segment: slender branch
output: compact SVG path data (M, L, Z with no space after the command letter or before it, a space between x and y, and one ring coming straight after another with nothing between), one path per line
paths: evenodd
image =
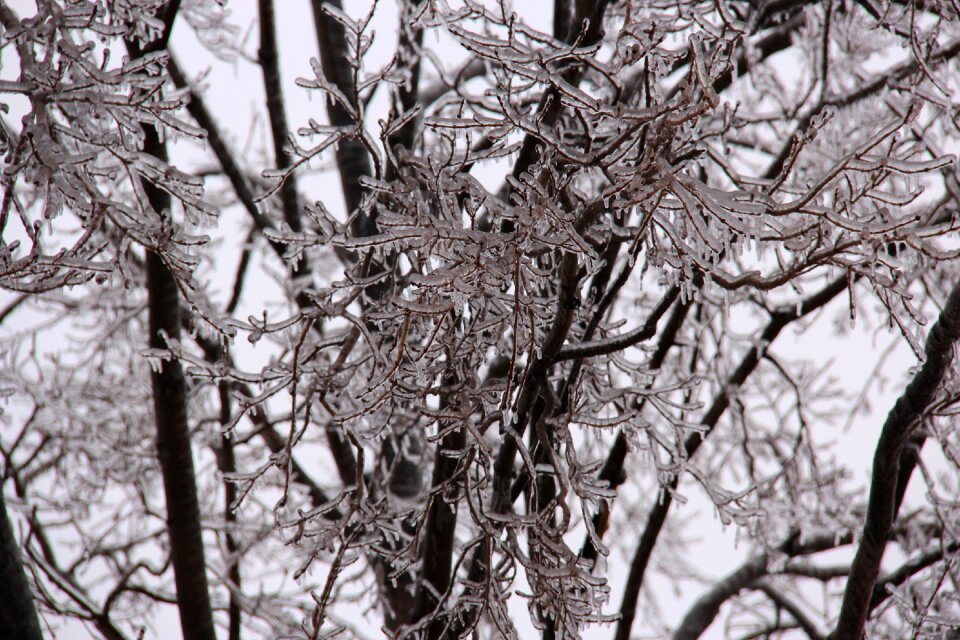
M339 11L343 10L340 0L311 0L315 30L319 48L321 67L324 74L351 103L353 110L359 114L358 97L352 67L348 62L351 57L343 25L328 14L322 6L328 5ZM345 136L336 147L335 154L344 200L348 214L359 209L363 198L363 189L359 179L373 175L371 162L366 149L358 136ZM326 102L328 120L332 126L348 128L361 127L363 123L357 121L347 108L328 95ZM366 237L376 233L376 218L361 212L352 224L355 237Z
M240 546L235 536L237 487L225 477L223 481L224 495L225 546L226 554L225 563L227 567L227 585L229 592L228 614L229 618L228 636L229 640L240 640L242 619L241 600L241 577L239 563ZM222 434L220 440L217 459L220 472L225 476L236 471L236 464L234 452L234 445L228 434ZM220 419L221 427L228 425L232 422L231 400L228 382L223 381L218 384L218 391L220 406Z
M723 603L733 597L759 579L770 574L770 554L765 552L749 559L729 575L715 583L704 595L700 597L688 611L674 633L673 640L697 640L715 620ZM816 534L803 541L798 531L791 535L777 548L777 552L792 557L807 555L851 544L853 540L852 531L845 531L838 534Z
M540 346L540 352L543 356L534 360L529 369L517 402L517 429L504 432L503 439L493 463L492 495L490 499L490 510L497 515L508 512L515 498L511 490L511 481L514 463L519 450L518 442L522 437L529 419L537 420L542 407L539 402L541 385L549 384L546 375L552 363L551 356L558 353L570 330L578 300L577 285L579 281L578 258L574 253L564 253L559 271L559 288L556 308L550 330ZM481 584L488 569L484 564L487 560L483 545L479 545L470 562L467 580L472 584ZM459 638L464 629L472 627L471 620L461 619L447 629L444 638Z
M250 216L259 231L276 228L273 222L258 209L253 193L241 168L236 161L234 152L230 149L213 116L208 110L202 97L197 91L191 88L187 110L200 127L206 132L206 141L215 156L238 198ZM176 87L181 90L190 88L186 77L174 56L170 54L167 65L167 70ZM278 243L272 243L277 254L282 256L285 250L284 246Z
M796 576L813 579L825 583L840 578L845 578L849 573L849 565L843 565L823 566L805 562L788 562L779 573L786 575Z
M602 25L607 6L609 0L575 0L574 16L561 40L572 45L578 38L580 46L589 46L595 44L603 35ZM544 93L537 110L537 118L540 127L547 128L552 127L558 120L562 111L562 104L559 91L556 86L551 86ZM517 178L531 167L535 161L541 143L537 137L531 134L526 134L512 172L513 177ZM583 72L582 65L575 65L563 72L563 79L570 84L577 85Z
M730 404L730 394L740 387L754 370L772 342L788 324L821 308L847 288L847 278L842 276L834 280L822 290L811 296L795 307L785 307L772 313L767 326L728 379L701 420L705 431L687 436L682 454L690 460L713 430ZM636 605L648 563L672 502L672 497L680 478L674 476L650 511L647 522L631 563L620 611L621 619L616 628L615 640L627 640L636 614Z
M954 553L960 550L960 542L955 541L948 544L941 544L925 551L911 558L889 573L880 578L874 588L869 607L871 611L879 606L891 596L891 588L901 585L913 576L943 559L946 553Z
M0 324L2 324L10 314L14 312L18 307L29 299L30 294L23 293L25 294L20 294L12 301L0 311Z
M239 199L244 206L259 231L276 228L270 219L258 210L251 190L243 173L218 128L213 117L206 108L199 94L192 92L188 110L196 121L207 132L207 140ZM354 483L356 463L352 450L343 435L334 429L328 429L327 433L331 451L335 458L341 479L346 486ZM167 69L178 88L188 87L187 79L171 55ZM284 243L270 240L270 246L281 260L288 249ZM296 303L301 309L308 308L313 305L302 291L296 298ZM316 500L322 493L311 481L311 494ZM228 309L232 310L238 301L236 287ZM294 479L307 477L305 473L300 473L294 468ZM298 268L305 269L306 263L301 259ZM265 439L272 436L268 432L261 432ZM241 270L238 266L238 283ZM272 437L268 444L275 443Z
M419 104L425 109L434 103L461 83L485 75L487 68L487 62L482 58L472 58L452 75L453 83L449 83L443 78L425 86L419 91Z
M577 301L577 287L578 277L577 258L575 254L566 253L562 259L559 276L560 282L557 304L552 325L540 348L542 357L536 359L530 367L517 403L517 428L514 434L505 433L494 463L494 472L492 506L495 513L505 513L517 497L511 489L511 477L513 473L513 464L519 449L517 440L523 436L535 402L539 396L539 386L546 383L546 374L552 364L552 356L557 353L565 340L571 326Z
M280 453L286 450L286 438L278 432L269 419L263 407L258 404L247 409L256 432L273 454ZM290 476L291 480L304 486L309 493L313 507L319 508L330 503L328 496L303 468L296 459L292 458L290 462ZM232 367L233 363L229 353L223 353L218 341L197 333L195 340L204 352L204 358L212 364L220 362ZM245 383L233 382L232 389L249 398L255 397L253 390ZM337 509L331 508L323 512L324 517L330 520L338 520L343 516ZM185 326L190 327L190 317L188 313L182 313L182 320Z
M451 583L451 571L457 515L456 503L447 500L452 489L449 485L460 466L460 457L466 444L466 430L461 427L453 430L443 437L437 450L432 477L432 487L426 519L424 537L420 551L422 571L416 592L412 621L416 623L428 616L430 620L426 637L431 640L441 638L446 622L445 616L435 610L443 604L438 598L447 592ZM448 373L445 382L446 388L452 388L456 382L455 376Z
M921 69L920 63L911 59L892 68L860 86L843 94L829 96L818 103L803 116L798 119L795 129L796 134L801 134L809 128L812 121L829 108L843 108L860 102L876 94L894 82L907 78ZM776 178L783 179L782 173L795 148L791 143L783 146L765 174L765 178L770 179ZM935 51L930 56L928 62L945 62L953 59L960 51L960 39L956 39Z
M287 125L279 67L279 53L276 40L276 30L273 0L259 0L258 4L260 24L260 39L259 60L262 71L275 160L278 170L288 169L292 165L291 157L287 149L289 130ZM299 210L298 193L296 177L293 171L284 176L280 191L284 220L291 230L298 232L303 229ZM306 266L302 258L299 263L300 269L305 270Z
M761 554L752 558L730 574L717 582L690 608L673 634L673 640L697 640L714 620L719 612L721 605L747 587L756 579L768 574L768 563L769 559L767 554Z
M408 113L417 107L418 102L421 66L420 50L423 38L423 29L419 26L410 23L411 16L415 18L421 7L423 0L412 0L401 4L399 20L399 37L397 54L403 66L410 75L397 89L400 115ZM414 116L388 138L388 145L391 152L398 147L408 151L412 150L420 118Z
M675 307L662 332L656 348L649 362L649 369L658 370L663 363L669 350L676 344L677 335L685 320L691 306L688 301ZM603 466L598 476L599 480L606 481L611 489L616 489L626 481L624 466L628 449L627 435L621 430L618 434ZM593 518L593 529L602 540L609 524L609 506L603 505ZM597 558L598 551L590 536L586 534L581 550L581 557L594 562ZM641 411L645 402L645 398L637 410Z
M35 510L30 510L27 515L29 531L21 546L33 566L45 575L77 605L84 611L83 617L90 620L106 640L126 640L125 636L119 631L109 616L111 601L124 590L127 581L133 574L139 564L125 572L125 576L114 586L101 608L96 607L87 593L77 582L74 577L76 562L65 569L61 567L51 541ZM4 476L12 479L16 494L22 500L26 501L27 487L22 475L11 464L12 449L3 453L5 460L5 471ZM38 557L30 544L34 539L41 552ZM41 586L41 597L44 592Z
M554 363L570 359L580 359L601 356L617 352L650 339L656 334L656 328L660 318L677 296L679 289L674 286L654 309L643 325L624 334L593 341L588 341L564 347L560 351L554 358Z
M225 312L228 316L233 314L239 304L250 261L252 245L254 241L255 232L251 231L248 235L243 247L236 271L231 296L225 308Z
M628 447L627 437L621 429L598 476L599 480L607 482L610 488L616 489L627 479L623 469ZM654 370L659 369L672 346L690 308L689 302L676 306L665 326L649 363L649 367ZM656 334L656 324L678 295L680 290L673 286L664 296L651 312L644 326L652 325L652 334ZM609 524L610 508L605 502L592 519L593 529L597 536L602 540ZM596 561L599 552L588 532L581 546L580 557L590 561ZM514 499L519 496L529 478L528 474L525 470L515 484L513 494ZM574 364L564 390L565 397L581 365L581 360ZM589 338L596 325L591 323L584 336ZM621 285L625 278L617 278ZM614 290L620 289L615 285Z
M823 636L817 628L815 624L797 604L764 582L760 581L753 586L763 593L780 608L788 612L798 625L806 634L810 640L823 640Z

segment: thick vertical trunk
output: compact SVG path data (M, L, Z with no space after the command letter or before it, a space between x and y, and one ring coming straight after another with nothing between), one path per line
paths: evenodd
M860 541L847 582L836 628L830 640L859 640L863 635L891 527L896 519L910 475L916 462L919 451L906 449L937 393L952 364L955 344L960 338L960 283L956 283L929 334L925 345L925 361L887 416L881 431L874 458L866 517Z
M235 536L236 514L234 510L234 504L237 498L237 485L224 479L224 517L226 526L225 543L227 555L227 568L230 587L230 595L228 607L229 623L229 640L240 640L241 634L242 613L240 597L241 581L239 562L240 546ZM237 471L232 439L224 434L221 438L218 462L221 473L226 474ZM232 410L228 382L221 382L218 388L219 394L221 427L228 425L232 419Z
M32 594L24 572L20 547L15 537L11 522L8 516L2 490L0 487L0 637L22 640L41 640L42 636Z
M176 360L163 360L151 374L155 418L157 452L163 478L167 519L167 526L183 640L215 640L213 619L207 582L200 513L187 416L187 387L181 363ZM181 323L179 293L175 278L158 254L148 251L146 257L146 271L149 323L149 346L153 349L166 349L169 340L179 340ZM170 0L158 13L164 24L161 36L143 47L131 39L125 42L128 51L133 59L166 47L180 4L180 0ZM167 157L166 148L153 125L144 125L144 152L166 163ZM169 215L171 200L169 194L150 182L144 181L143 185L151 207L162 215Z
M202 540L200 513L187 417L187 385L180 362L176 360L164 360L152 374L153 397L157 434L157 451L163 477L167 515L168 530L182 631L184 640L211 640L215 639L206 575L206 565ZM149 346L155 349L166 349L168 340L178 340L180 335L179 291L174 277L158 255L149 251L146 259L149 317ZM145 152L162 160L167 159L164 147L153 127L146 127ZM152 207L159 212L170 208L170 197L153 184L144 184Z

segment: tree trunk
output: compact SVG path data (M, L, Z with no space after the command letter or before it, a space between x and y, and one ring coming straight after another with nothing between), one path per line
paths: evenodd
M153 397L157 432L157 450L163 476L168 528L182 631L185 640L211 640L215 639L207 581L196 481L187 418L187 387L181 364L176 360L164 360L152 374ZM178 340L180 336L179 293L175 279L159 255L147 252L147 281L149 313L149 346L154 349L166 349L168 340ZM155 129L145 126L146 140L143 151L165 161L166 152ZM170 208L170 197L154 185L144 183L152 207L159 212Z
M33 596L24 572L20 546L17 541L7 512L2 490L0 487L0 636L14 640L41 640L42 636L36 610L33 601Z

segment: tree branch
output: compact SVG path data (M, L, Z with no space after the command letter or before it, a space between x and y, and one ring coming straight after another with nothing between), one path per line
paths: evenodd
M656 335L656 328L660 318L677 296L679 289L674 286L654 309L643 325L623 334L602 339L582 342L564 347L560 351L554 358L554 362L559 362L570 359L581 359L595 357L614 353L648 340Z
M931 330L925 346L925 361L889 414L882 428L875 452L867 512L861 539L846 586L837 626L831 638L835 640L860 640L865 624L890 529L897 515L897 486L902 482L899 472L900 461L906 444L933 400L953 359L954 344L960 337L960 282L951 292L937 321Z
M676 344L676 338L685 320L691 306L688 301L675 307L662 332L656 348L649 363L650 370L658 370L662 365L670 348ZM616 489L627 479L623 468L628 450L627 435L620 429L597 479L607 482L610 489ZM609 508L604 505L593 518L593 528L599 538L603 538L609 524ZM597 558L598 551L590 536L586 534L580 553L580 557L594 562ZM641 411L646 401L644 398L636 411Z
M960 549L960 542L955 541L948 544L941 544L925 551L911 558L894 570L879 579L873 591L869 607L871 612L889 598L891 594L890 589L901 585L913 576L943 559L946 553L954 553Z
M319 48L321 67L324 74L352 104L352 108L359 113L358 97L351 65L347 62L351 57L343 24L329 16L322 6L327 4L339 11L343 10L340 0L311 0L315 30ZM367 151L357 136L347 136L336 145L335 154L343 195L348 215L359 208L363 197L363 189L359 179L374 175ZM345 107L329 96L326 102L328 120L332 126L350 128L363 126L363 122L357 122ZM377 229L375 217L360 212L353 224L354 237L365 237L375 234Z
M768 574L768 554L761 554L751 559L731 574L716 582L711 589L697 600L687 613L673 635L673 640L696 640L710 625L716 617L723 603L747 587L756 579Z
M265 410L258 404L247 409L256 432L268 447L272 453L280 453L286 450L286 438L278 432L269 420ZM293 481L304 486L309 493L313 507L318 508L330 502L329 498L316 482L312 479L295 458L290 459L290 476ZM212 364L222 361L228 366L232 367L233 363L229 354L224 352L216 340L197 334L194 339L204 352L204 358ZM256 397L254 393L245 383L233 382L232 388L248 398ZM332 508L322 513L328 520L338 520L343 516L337 509ZM189 314L183 313L184 325L189 326L190 319Z
M589 46L595 44L603 35L602 27L603 17L606 11L608 0L574 0L574 15L561 39L568 44L572 44L580 37L579 46ZM541 127L550 128L557 122L562 111L562 103L559 90L552 85L542 96L537 111L537 119ZM517 178L531 167L536 159L537 151L541 144L535 136L529 133L524 137L518 157L512 172L513 177ZM564 80L571 84L577 84L583 71L582 65L576 65L562 73Z
M233 442L227 434L221 434L217 458L219 470L223 475L225 532L224 532L226 555L224 562L227 568L227 587L229 592L228 613L229 618L228 635L229 640L240 640L242 616L240 596L242 592L239 559L240 546L235 536L236 519L235 502L237 498L237 486L225 476L236 471L236 465ZM222 428L232 423L232 412L229 382L222 381L217 385L220 405L220 423Z
M732 573L715 583L711 589L697 600L684 617L674 633L673 640L697 640L715 620L723 603L748 587L758 579L769 574L771 556L767 553L761 553L748 560ZM853 540L852 531L846 531L839 534L830 533L814 535L803 541L798 531L791 535L777 548L777 552L793 557L811 554L851 544Z
M276 30L273 0L259 0L258 4L260 24L260 39L259 60L263 75L267 109L269 118L276 165L279 170L289 169L292 164L290 155L287 150L289 131L286 120L283 94L279 68L279 53L276 40ZM284 220L293 232L298 232L303 229L300 216L296 175L291 171L284 176L280 191ZM295 271L295 276L308 272L305 260L302 256Z
M716 397L701 421L705 431L692 434L686 438L683 453L687 459L691 458L710 434L729 405L731 392L741 386L753 371L772 342L788 324L821 308L847 288L847 278L842 276L834 280L822 290L811 296L795 307L784 307L772 313L771 320L751 349L747 352ZM616 628L615 640L627 640L636 614L636 605L647 566L655 544L672 503L672 496L678 484L679 476L674 476L650 511L647 522L631 563L620 611L621 619Z
M759 581L753 587L763 593L780 608L788 612L798 625L806 634L810 640L823 640L823 636L813 622L799 606L788 598L763 581Z
M416 623L430 615L426 638L435 640L441 637L447 622L445 615L436 609L443 604L439 598L448 591L451 581L451 571L457 515L456 503L448 500L455 489L449 486L460 465L460 458L466 445L466 431L462 426L452 430L443 437L437 450L432 476L432 485L426 519L424 537L420 547L420 561L423 569L417 586L412 621ZM445 386L450 390L456 383L455 376L448 373L445 377Z
M214 640L214 631L207 582L200 513L187 414L187 387L181 363L176 358L163 359L151 374L157 433L157 451L163 475L168 526L182 630L186 640ZM150 348L162 350L180 338L179 293L177 283L160 256L148 251L146 259L150 338ZM166 162L166 153L155 129L145 125L146 140L143 151ZM144 187L155 211L161 212L170 208L169 195L154 185L145 182Z
M412 0L401 4L399 19L399 35L397 55L403 67L407 69L410 75L397 89L397 97L399 101L399 116L410 112L418 105L421 63L420 52L423 36L423 28L409 24L411 16L415 17L421 6L423 0ZM391 153L397 146L407 151L412 150L420 118L412 117L404 125L390 135L387 142Z
M276 228L269 218L261 213L256 206L253 194L242 171L217 126L213 117L206 108L201 97L195 91L191 91L191 98L187 109L196 121L207 133L207 140L239 199L250 216L259 232ZM341 478L345 485L354 483L356 462L351 448L342 435L334 429L328 429L327 433L331 451L335 458ZM189 85L185 76L171 55L167 69L178 88L185 88ZM288 247L283 243L270 240L269 244L278 257L282 260ZM312 304L302 291L296 298L297 306L302 309L309 308ZM323 493L312 483L311 494L316 498ZM298 267L302 269L308 268L302 257ZM236 304L236 288L235 295L231 298L230 308ZM305 479L306 474L298 474L294 468L295 475ZM265 432L264 438L271 436Z
M186 77L174 56L171 53L168 59L167 70L177 89L190 89L190 99L187 104L187 109L195 121L206 133L206 140L229 181L237 197L248 213L259 231L276 228L272 221L259 211L252 191L242 170L235 159L235 155L229 147L213 117L207 109L202 97L197 91L190 87ZM276 252L281 258L285 251L285 246L279 243L270 242Z
M186 381L180 361L174 358L161 359L151 374L157 433L156 446L164 483L166 514L182 633L186 640L214 640L215 636L207 580L200 514L187 413L187 394ZM177 282L160 255L148 250L146 257L146 267L149 319L149 347L162 351L180 338L180 317L179 292ZM160 13L165 25L162 36L142 48L135 41L127 40L126 45L131 57L136 58L166 47L180 2L175 0L165 5ZM160 215L169 215L171 204L170 194L144 179L143 186L153 210ZM143 125L145 153L167 164L166 149L154 125Z

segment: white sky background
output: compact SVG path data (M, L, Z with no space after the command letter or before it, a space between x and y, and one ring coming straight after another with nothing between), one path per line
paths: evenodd
M832 360L831 372L854 397L869 380L875 362L891 341L899 342L884 368L892 383L881 389L874 387L870 396L874 414L858 416L844 432L842 422L832 429L815 429L813 434L824 442L836 441L833 451L853 473L850 484L866 488L873 449L884 417L903 388L909 368L916 362L901 339L884 328L864 330L864 321L841 337L835 332L833 320L846 313L846 298L839 299L817 316L812 328L799 336L789 329L777 341L774 352L785 356L810 358L820 366ZM178 20L170 46L189 77L204 73L204 100L236 150L246 149L248 166L267 166L272 155L259 68L238 56L234 61L216 61L200 46L186 23ZM297 77L312 77L309 59L318 56L310 6L308 0L276 0L280 55L288 125L295 130L310 118L326 122L323 96L297 87ZM736 568L744 555L744 545L737 546L734 527L722 527L705 496L688 481L680 488L691 500L685 505L674 503L670 520L686 520L691 526L689 563L700 567L705 574L721 577ZM215 239L222 235L234 240L220 245L216 263L203 265L215 303L223 304L229 296L239 252L235 241L249 226L247 214L239 205L222 209L216 228L208 231ZM284 297L267 271L278 269L272 255L265 265L255 257L237 316L260 313L265 304L277 307ZM298 178L300 188L307 201L322 200L331 212L344 212L337 173L319 170L332 167L332 155ZM679 593L651 572L646 588L657 594L666 621L675 623L706 587L689 581ZM368 59L371 67L383 62L393 52L396 39L396 9L393 0L381 0L374 23L376 40ZM255 0L234 0L229 3L233 23L248 35L244 51L254 57L258 44ZM172 160L186 170L214 167L214 160L194 144L171 144ZM551 1L531 1L513 5L533 27L549 33L551 26ZM238 361L247 371L266 363L271 354L264 340L252 347L241 337L233 346ZM615 555L609 561L612 592L608 611L616 611L630 558ZM168 606L150 638L179 637L179 626L175 610ZM25 330L40 318L37 314L23 308L10 317L0 333ZM629 527L609 530L614 544L632 548L646 520ZM497 168L483 167L476 175L491 191L499 188L507 164ZM451 71L463 61L465 52L448 39L443 60ZM515 604L522 637L533 637L524 600L517 598ZM376 122L387 106L384 91L372 103L368 127L377 134ZM378 638L379 615L365 620L358 613L353 623ZM59 639L72 640L90 637L79 624L62 629ZM14 0L8 3L22 18L35 12L32 0ZM346 11L357 17L369 7L368 1L344 0ZM598 639L611 636L612 627L598 627L585 637ZM47 335L41 348L57 351L61 337ZM723 638L723 627L718 621L704 638ZM12 65L0 69L0 77L10 79L17 69ZM300 456L304 464L323 460L317 456ZM910 487L914 495L923 488L917 478ZM0 292L0 308L12 297L5 292ZM423 82L435 80L435 74L425 70ZM641 637L642 620L638 618L637 637ZM317 476L330 476L316 467ZM13 112L9 121L19 121Z

